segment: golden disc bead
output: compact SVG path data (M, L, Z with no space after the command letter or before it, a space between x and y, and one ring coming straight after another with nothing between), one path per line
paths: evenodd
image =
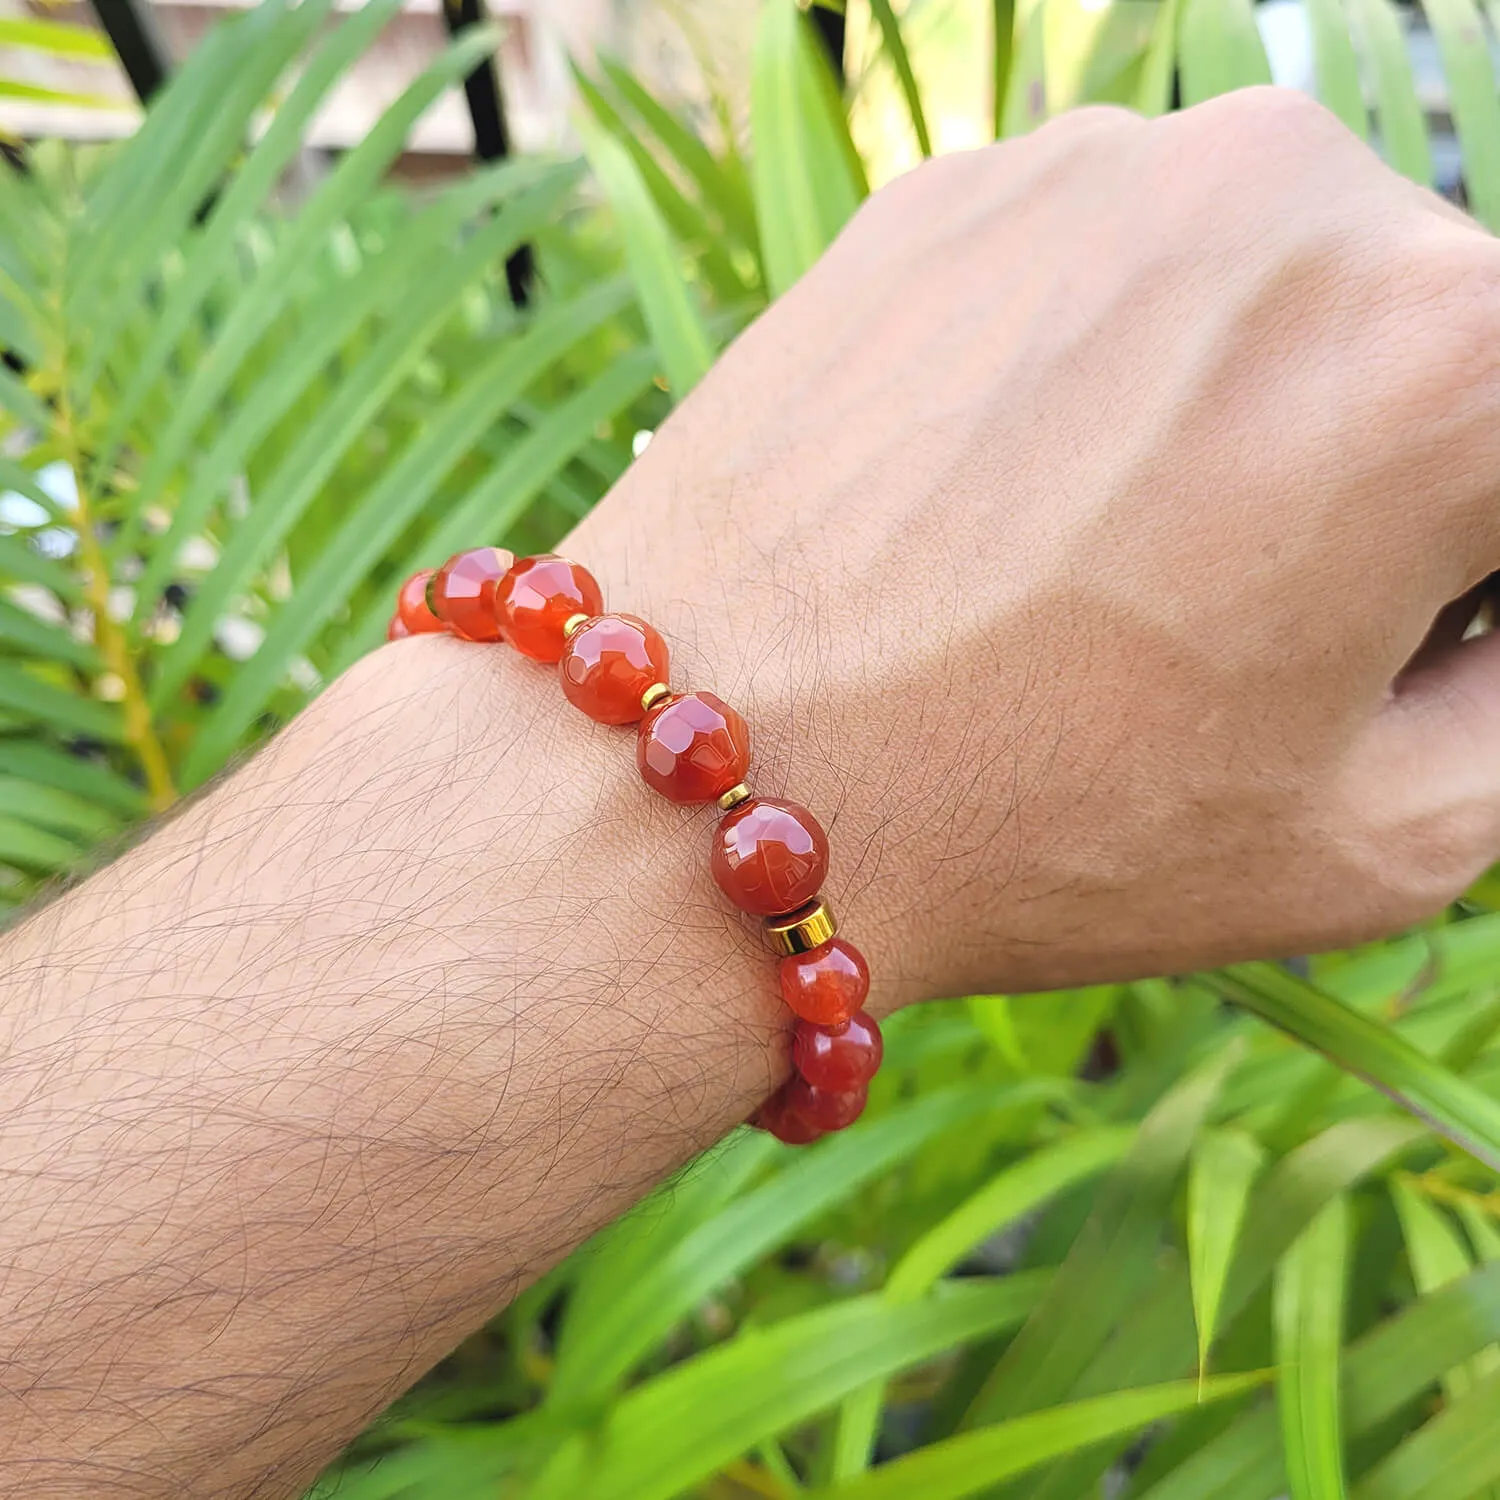
M836 933L836 921L829 907L820 897L792 913L766 919L765 927L773 945L783 955L790 956L807 952L829 941Z
M746 783L740 782L725 792L717 799L720 809L727 812L749 799L752 794Z

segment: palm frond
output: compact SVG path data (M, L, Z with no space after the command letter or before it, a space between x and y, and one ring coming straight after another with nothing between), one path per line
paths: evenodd
M85 854L92 826L103 836L121 824L121 787L141 807L166 807L381 635L391 581L439 549L567 525L620 471L616 449L658 408L655 357L640 344L629 294L619 281L541 297L520 317L502 294L504 258L520 243L543 237L573 203L579 164L531 157L478 173L423 198L392 192L384 176L419 117L495 46L493 30L472 31L436 58L300 205L281 203L277 187L318 108L399 9L398 0L374 0L329 28L333 0L271 1L214 29L149 111L139 132L86 173L67 152L0 180L0 330L24 371L0 373L5 448L0 473L0 749L12 751L0 814L36 836L0 838L0 901L16 899ZM69 786L43 780L73 759L90 773ZM34 776L37 798L18 794Z

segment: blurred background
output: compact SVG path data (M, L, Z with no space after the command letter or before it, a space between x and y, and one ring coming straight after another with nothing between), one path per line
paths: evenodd
M662 99L703 113L705 74L717 80L745 117L755 9L741 0L487 0L486 13L505 23L496 58L512 139L523 150L560 146L572 139L570 113L576 101L567 59L605 53L617 58ZM43 135L78 141L105 140L132 130L139 113L138 92L186 57L207 29L246 0L105 0L99 5L2 0L0 17L48 17L123 40L127 57L143 52L134 82L115 54L87 59L11 49L5 75L19 84L98 98L103 109L12 95L0 100L0 127L18 136ZM987 82L971 61L988 46L989 0L917 0L898 6L913 66L924 87L933 144L938 151L971 148L989 138ZM441 0L407 0L398 16L336 89L308 132L309 148L327 151L351 146L447 41ZM1440 183L1451 193L1459 181L1459 157L1436 40L1418 5L1402 5L1399 11L1422 108L1429 121ZM1303 0L1263 0L1254 12L1275 82L1316 93L1312 26ZM876 184L916 163L917 151L905 124L898 89L866 89L854 114L855 132ZM460 99L450 96L439 102L417 125L396 170L416 178L461 170L473 147L472 127ZM857 6L851 56L865 52ZM1490 36L1490 52L1500 58L1500 45Z

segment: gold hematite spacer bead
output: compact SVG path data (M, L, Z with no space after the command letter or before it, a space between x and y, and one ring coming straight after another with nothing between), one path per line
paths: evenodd
M589 622L592 617L583 613L575 613L567 618L563 625L563 634L565 639L570 639Z
M816 899L793 913L766 919L765 926L774 947L784 955L789 956L810 951L831 939L836 932L836 923L830 908L820 899Z
M659 682L648 687L642 695L641 700L643 711L649 713L653 708L671 695L671 691L667 684Z
M749 799L752 794L747 784L740 782L717 798L720 809L727 812Z

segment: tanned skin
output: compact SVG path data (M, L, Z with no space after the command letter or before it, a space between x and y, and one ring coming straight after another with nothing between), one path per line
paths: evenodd
M877 976L873 1011L950 993L1051 988L1329 947L1390 930L1442 907L1500 851L1500 644L1460 639L1471 608L1442 612L1500 566L1500 247L1466 217L1390 172L1329 116L1296 95L1256 90L1150 124L1119 112L1078 112L1022 141L935 161L876 195L816 269L741 339L562 549L597 573L610 605L649 617L673 643L673 682L721 692L754 726L756 789L794 795L824 819L835 851L828 895ZM421 637L383 649L342 679L248 765L114 864L9 932L0 955L0 1491L41 1500L292 1496L389 1400L568 1249L749 1113L786 1071L786 1025L763 944L712 887L704 854L714 812L669 806L633 774L630 733L597 727L567 706L547 672L505 650Z

